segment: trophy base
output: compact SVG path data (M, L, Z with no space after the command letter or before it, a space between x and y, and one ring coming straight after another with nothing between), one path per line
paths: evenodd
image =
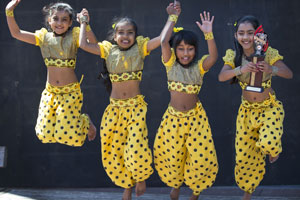
M247 91L261 93L265 90L261 87L249 86L246 86L245 90Z

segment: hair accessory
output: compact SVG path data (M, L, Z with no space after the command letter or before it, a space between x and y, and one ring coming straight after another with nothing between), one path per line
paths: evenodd
M182 27L174 27L173 30L173 32L177 33L178 32L184 30L184 28Z
M11 17L15 16L14 15L13 10L7 10L6 8L5 13L6 11L6 16Z
M235 21L234 26L235 28L237 25L237 21Z
M168 20L169 21L171 21L175 23L176 24L178 17L177 15L173 14L171 15L169 15Z
M210 40L214 39L214 37L213 32L208 32L210 33L204 33L205 39L206 40Z
M116 23L114 23L113 25L112 23L112 28L115 29Z

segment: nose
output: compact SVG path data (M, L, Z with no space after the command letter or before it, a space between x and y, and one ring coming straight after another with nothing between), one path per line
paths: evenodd
M188 53L188 49L184 49L184 55L187 55Z

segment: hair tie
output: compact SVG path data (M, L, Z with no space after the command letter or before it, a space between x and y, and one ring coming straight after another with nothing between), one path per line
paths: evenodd
M115 29L116 23L114 23L113 25L112 23L112 28Z
M173 30L173 32L177 33L178 32L184 30L184 28L182 27L174 27Z
M238 26L237 25L237 22L235 20L234 27Z

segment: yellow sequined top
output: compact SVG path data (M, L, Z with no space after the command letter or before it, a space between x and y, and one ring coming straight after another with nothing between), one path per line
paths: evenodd
M71 68L75 68L76 62L76 56L79 45L79 38L80 28L75 26L72 30L68 31L64 37L60 36L55 36L53 32L49 32L44 28L40 29L35 32L36 46L40 46L41 52L46 66L66 67Z
M266 52L265 55L265 62L272 66L275 62L279 60L283 60L283 56L281 56L277 50L273 48L269 47ZM227 49L226 52L225 56L223 57L224 65L229 65L233 70L235 67L234 61L235 57L235 51L234 51L231 49ZM242 89L245 89L248 84L249 84L250 80L250 72L242 74L238 76L237 77L237 78ZM270 88L271 86L271 82L272 74L263 73L262 87L265 88ZM249 62L243 56L241 67Z
M164 62L162 59L162 61L166 68L168 81L168 87L169 91L173 91L184 92L190 94L198 94L200 91L201 87L203 83L203 77L206 72L208 72L203 69L203 62L208 56L209 55L205 55L199 60L187 68L182 67L182 65L176 61L176 56L174 50L175 49L171 49L171 56L168 62Z
M142 72L144 64L144 58L151 53L147 51L147 44L150 38L144 38L143 36L139 36L136 38L136 42L129 50L120 50L118 46L107 41L105 41L98 43L100 50L101 54L101 58L105 59L111 82L120 82L130 80L142 80Z

